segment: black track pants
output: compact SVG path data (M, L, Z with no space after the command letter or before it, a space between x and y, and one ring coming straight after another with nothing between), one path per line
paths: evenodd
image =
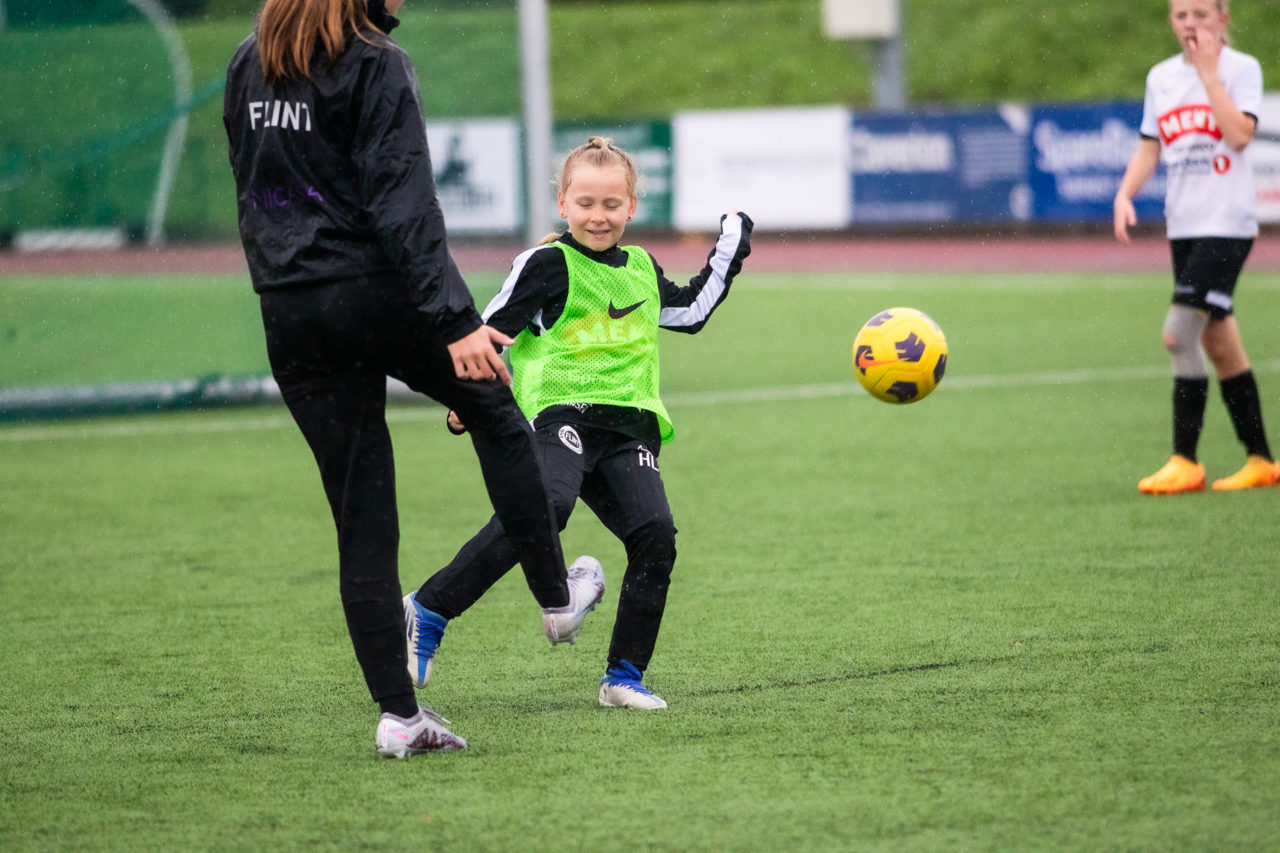
M541 606L554 606L568 599L556 524L533 445L533 434L506 385L457 379L445 344L402 292L384 282L362 279L297 290L267 292L260 299L271 367L285 401L315 457L337 530L341 598L356 656L374 701L413 693L406 668L403 613L397 561L399 537L392 444L385 420L385 387L388 374L458 412L470 426L474 446L496 515L512 533L512 547Z
M609 654L610 666L625 658L643 672L651 659L658 635L675 558L675 528L655 455L642 442L605 430L566 424L550 424L537 429L537 442L559 528L564 528L579 497L625 545L627 558ZM494 518L461 549L453 561L425 583L416 596L422 605L449 619L463 613L515 564L516 554L501 519Z

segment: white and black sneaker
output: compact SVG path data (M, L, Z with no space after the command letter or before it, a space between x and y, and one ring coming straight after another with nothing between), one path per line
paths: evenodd
M667 707L667 703L642 684L642 673L627 660L622 660L618 666L608 668L600 683L599 703L604 707L622 707L649 710L663 709Z
M579 557L567 568L567 579L570 599L567 605L557 608L543 608L542 613L544 632L552 645L566 642L573 644L587 615L601 600L606 586L602 566L594 557L584 555Z
M420 707L418 713L412 718L404 718L388 713L382 713L376 734L376 748L379 756L387 758L405 758L413 755L465 749L467 745L466 740L447 729L448 722L428 707Z

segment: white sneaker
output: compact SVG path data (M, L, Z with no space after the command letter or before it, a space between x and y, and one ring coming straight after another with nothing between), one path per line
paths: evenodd
M604 574L600 563L593 557L585 555L578 557L567 569L570 600L566 606L558 608L543 608L542 613L544 632L552 645L564 642L574 643L587 614L601 601L605 587Z
M464 739L448 730L446 720L429 708L421 707L414 717L406 719L387 713L382 714L376 733L376 748L379 756L389 758L405 758L413 755L464 749L468 745Z
M646 710L654 710L667 708L667 703L642 684L642 675L628 660L623 660L618 667L608 669L601 681L599 704L608 707L622 707Z

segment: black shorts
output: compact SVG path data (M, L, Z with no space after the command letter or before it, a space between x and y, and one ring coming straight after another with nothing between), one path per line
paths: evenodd
M659 443L651 443L621 433L584 424L553 420L544 423L540 417L536 437L547 486L557 513L567 515L578 497L616 537L625 542L629 534L653 521L671 523L671 511L657 462Z
M1170 240L1170 244L1175 282L1172 303L1207 311L1213 319L1223 319L1233 313L1233 295L1237 280L1254 241L1250 238L1201 237Z

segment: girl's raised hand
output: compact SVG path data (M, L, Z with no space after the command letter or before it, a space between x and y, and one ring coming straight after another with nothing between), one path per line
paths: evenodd
M1188 58L1200 74L1216 72L1217 67L1222 48L1222 41L1217 32L1204 27L1197 27L1193 39L1188 41L1187 46Z

